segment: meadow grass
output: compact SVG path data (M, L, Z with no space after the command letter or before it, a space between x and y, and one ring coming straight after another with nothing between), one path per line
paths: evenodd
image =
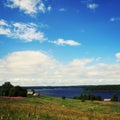
M120 102L105 102L93 101L89 101L81 102L80 100L68 99L64 99L46 96L42 96L44 97L28 97L20 99L11 99L13 98L8 99L4 98L0 98L0 120L119 120L120 118Z

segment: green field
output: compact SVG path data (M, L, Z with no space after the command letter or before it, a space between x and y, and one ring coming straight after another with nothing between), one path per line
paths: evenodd
M29 97L17 99L13 98L0 98L0 120L120 120L120 102L105 102L93 101L89 101L81 102L80 100L68 99L54 98L56 97L41 96L43 97Z

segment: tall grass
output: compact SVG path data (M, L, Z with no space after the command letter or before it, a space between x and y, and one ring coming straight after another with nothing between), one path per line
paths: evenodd
M46 97L39 98L35 97L37 98L32 98L14 99L10 99L0 98L0 120L119 120L120 118L120 103L113 103L95 102L89 102L91 101L82 102L78 100L74 100L68 99L63 100L58 98Z

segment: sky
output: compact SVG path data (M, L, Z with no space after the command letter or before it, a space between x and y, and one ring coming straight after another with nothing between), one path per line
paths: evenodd
M97 85L120 84L120 11L120 0L0 0L0 85L7 81L11 82L13 85L32 86L58 86L81 85Z

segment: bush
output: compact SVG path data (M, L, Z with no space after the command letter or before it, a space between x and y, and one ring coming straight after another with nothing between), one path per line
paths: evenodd
M85 99L83 98L82 97L81 102L85 102Z
M95 97L92 93L90 96L90 100L92 101L95 100Z
M62 99L65 100L67 98L64 96L62 96Z
M111 98L111 101L118 101L118 96L115 94L113 94Z
M102 100L101 96L95 96L95 100L101 101Z

